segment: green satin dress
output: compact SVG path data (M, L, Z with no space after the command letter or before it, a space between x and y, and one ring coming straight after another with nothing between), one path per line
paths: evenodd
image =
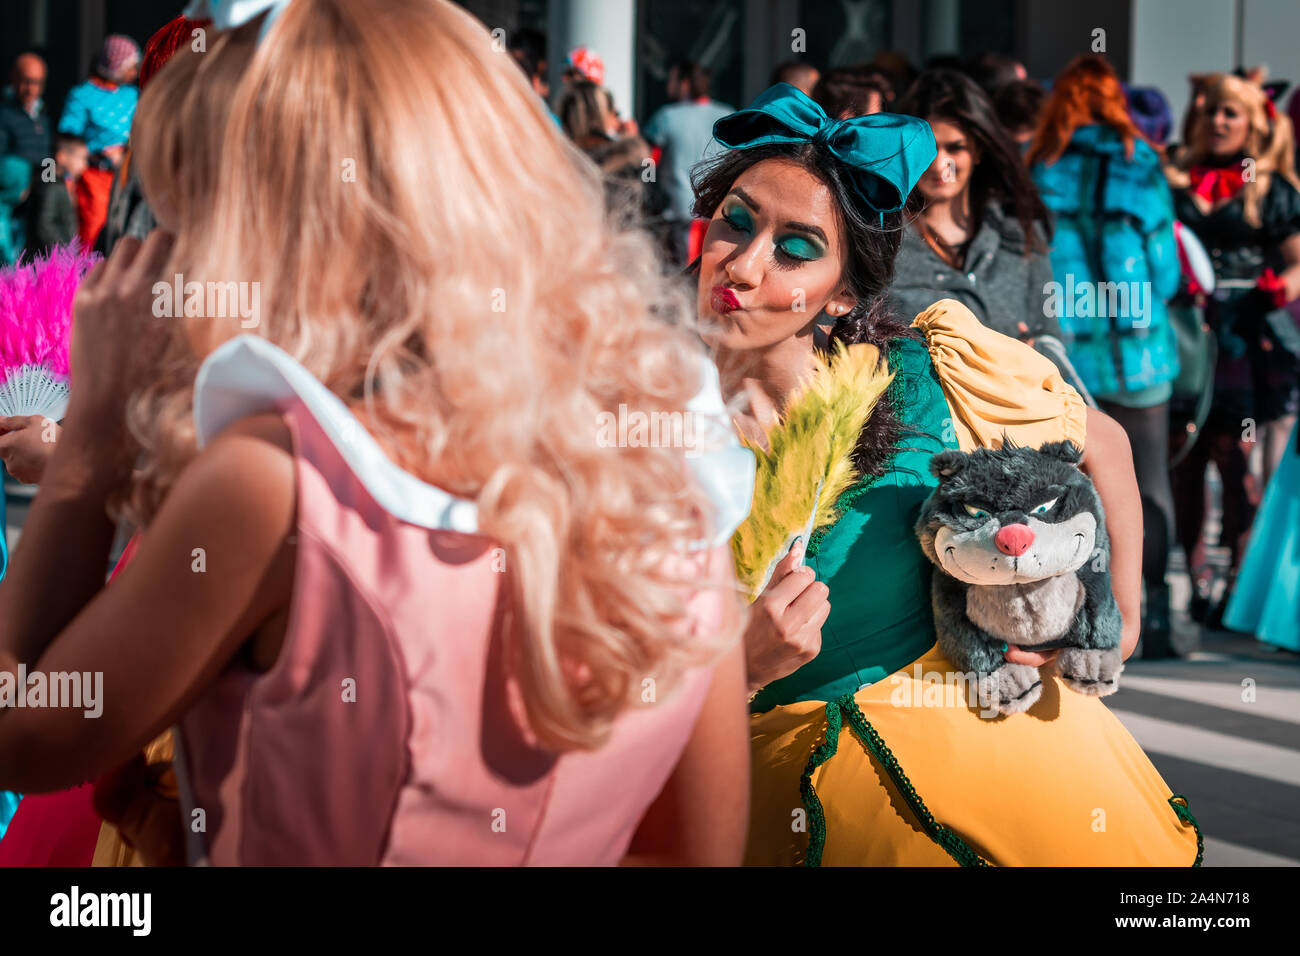
M807 700L829 701L880 680L922 655L934 642L930 591L932 566L922 552L913 529L923 503L937 483L928 468L932 454L958 447L947 404L924 342L903 337L890 343L888 366L897 373L889 392L902 416L903 432L898 448L880 477L862 479L839 498L837 522L813 535L808 545L806 563L831 590L831 612L822 630L822 649L817 658L792 674L765 687L750 706L757 713L778 705Z

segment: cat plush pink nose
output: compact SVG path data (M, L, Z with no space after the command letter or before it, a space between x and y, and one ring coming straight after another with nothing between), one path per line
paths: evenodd
M1035 535L1032 529L1026 524L1012 524L1001 528L995 535L995 544L1002 552L1012 556L1018 556L1027 551L1034 541Z

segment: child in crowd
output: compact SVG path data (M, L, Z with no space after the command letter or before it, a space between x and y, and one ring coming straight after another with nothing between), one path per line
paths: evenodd
M79 182L88 167L89 154L85 139L75 135L61 133L57 135L52 176L47 176L44 169L37 174L28 204L28 217L26 250L29 258L45 254L54 246L70 243L79 234L75 198Z
M114 34L107 37L95 62L91 76L69 92L57 131L83 137L91 150L89 164L77 184L78 233L85 248L92 248L106 220L115 173L124 156L138 99L138 91L135 84L141 61L140 49L129 37Z

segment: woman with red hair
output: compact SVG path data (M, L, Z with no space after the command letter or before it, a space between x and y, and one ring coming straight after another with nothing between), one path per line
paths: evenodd
M1167 469L1168 405L1178 371L1177 349L1165 302L1176 293L1180 274L1173 231L1172 198L1157 155L1129 117L1124 91L1113 69L1101 55L1077 57L1056 80L1025 158L1043 200L1057 220L1051 258L1057 295L1047 297L1066 336L1071 362L1104 411L1120 422L1129 437L1143 499L1143 572L1148 606L1142 627L1144 657L1172 654L1169 593L1165 580L1174 522L1173 498Z

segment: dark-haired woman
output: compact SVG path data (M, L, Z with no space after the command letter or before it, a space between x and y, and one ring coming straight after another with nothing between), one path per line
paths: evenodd
M935 646L929 566L912 528L933 485L928 459L945 448L1069 439L1086 446L1084 464L1105 500L1115 594L1125 618L1123 648L1129 654L1136 640L1140 506L1126 442L1116 423L1089 409L1036 351L982 327L959 302L940 302L910 327L891 316L885 298L900 240L903 202L935 154L925 122L888 113L835 122L794 88L780 85L715 126L715 137L729 150L697 177L696 215L710 219L699 264L698 311L707 337L715 348L725 391L748 402L736 425L756 446L790 455L819 446L777 429L801 404L801 382L817 371L839 396L823 419L838 422L869 401L878 401L844 455L857 477L819 511L784 558L781 544L751 552L753 525L742 527L733 544L739 572L755 597L745 643L751 692L754 787L748 860L760 864L938 865L1189 864L1198 856L1195 828L1141 750L1102 703L1034 670L1052 657L1012 646L1005 649L1008 679L1042 682L1041 698L1025 714L986 720L965 694L951 692L963 679ZM818 496L800 482L767 484L761 476L750 520L759 522L784 495ZM817 346L817 327L829 321L838 359ZM881 396L883 368L869 374L879 356L894 376Z
M1039 335L1061 336L1058 320L1046 307L1053 269L1047 256L1050 227L1047 213L1013 143L1000 124L990 99L972 79L954 70L932 70L921 75L899 104L899 111L925 119L932 128L938 149L935 159L916 186L923 202L919 214L904 233L889 301L894 312L909 319L945 297L966 305L985 326L1027 342Z

